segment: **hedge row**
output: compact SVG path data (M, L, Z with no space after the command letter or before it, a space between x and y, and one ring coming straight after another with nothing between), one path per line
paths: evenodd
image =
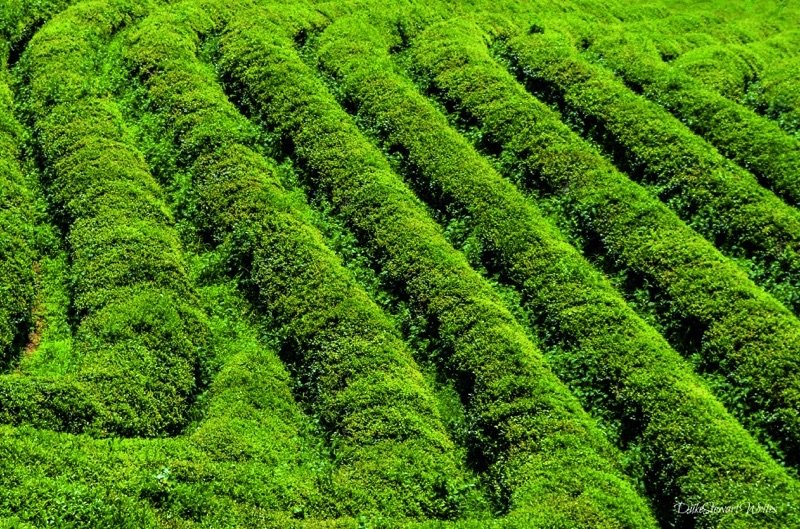
M800 181L796 178L800 169L800 142L787 134L776 124L708 89L690 76L664 63L648 38L634 34L598 28L599 35L586 50L586 56L612 70L637 92L661 105L677 117L691 130L703 137L723 154L754 174L762 184L774 191L791 205L800 206Z
M800 57L793 57L773 65L763 72L758 82L753 87L748 94L752 105L758 110L777 122L782 128L800 140L800 72Z
M35 257L31 244L33 239L34 221L31 209L32 194L26 183L18 163L20 126L14 119L12 111L12 95L5 81L5 72L0 71L0 368L5 368L24 345L31 323L31 312L34 300L34 279L33 264Z
M374 258L385 284L427 319L428 334L436 340L435 360L455 380L469 417L474 464L487 467L487 481L494 489L495 506L533 527L649 527L653 524L647 508L610 461L615 453L567 389L553 376L540 354L488 284L470 268L464 257L451 247L415 197L389 167L381 153L364 138L321 81L292 48L292 42L261 12L241 14L222 35L219 65L231 91L242 94L242 104L269 129L280 135L314 189L328 197Z
M75 367L64 377L24 377L9 374L0 381L0 414L4 422L27 423L56 430L85 431L96 435L151 436L175 434L186 424L190 403L207 377L203 365L207 352L208 331L186 276L181 248L159 189L126 131L115 104L94 94L96 57L113 32L144 12L140 2L100 1L82 3L61 13L37 33L21 60L22 76L25 85L23 105L34 132L45 168L46 191L66 230L72 267L73 309L77 321Z
M760 40L739 42L723 39L721 34L714 36L694 31L688 33L672 32L665 34L647 27L626 27L625 31L647 39L652 42L662 59L672 67L690 75L705 86L738 103L747 105L763 115L762 110L755 106L748 91L756 88L758 80L771 64L795 53L799 42L800 31L784 31ZM722 31L728 31L729 25L722 25ZM659 28L662 23L657 23L654 28ZM683 42L677 45L676 40Z
M761 41L732 45L717 42L695 48L679 56L669 65L693 77L705 86L738 103L746 105L759 113L777 121L778 125L789 132L796 132L796 129L789 128L780 119L780 106L772 107L795 92L791 86L779 86L774 92L767 90L771 84L769 78L780 74L784 64L788 65L797 60L794 57L800 44L800 31L786 31Z
M797 134L799 121L795 116L799 107L794 75L800 31L792 30L782 31L764 39L734 43L710 38L703 44L675 54L679 57L667 66L658 58L672 58L671 54L663 50L664 39L649 24L646 28L632 27L610 30L605 26L588 30L599 37L583 37L582 46L588 46L591 39L596 38L590 50L604 64L608 64L629 83L676 114L689 128L702 135L722 152L764 181L777 177L779 182L773 189L795 205L798 187L794 177L800 167L800 143L778 130ZM738 105L743 105L777 122L772 123ZM723 25L721 30L728 31L729 25Z
M287 518L313 517L319 513L329 513L336 499L328 490L331 465L322 448L312 418L303 413L291 390L292 379L278 355L256 339L260 330L246 318L254 308L244 301L234 281L226 280L224 256L217 253L211 256L209 285L199 289L209 318L213 346L221 367L199 401L197 426L186 436L169 440L169 445L151 447L148 440L140 442L140 453L147 454L159 450L166 451L162 461L139 464L147 479L133 483L144 490L137 495L152 505L163 519L173 516L196 521L202 520L207 527L290 527ZM165 469L171 470L159 480L153 478Z
M537 96L558 107L564 119L574 128L598 142L618 167L634 179L651 187L653 191L697 231L725 253L739 259L756 281L797 313L800 306L800 213L760 186L752 175L734 166L657 105L638 96L615 79L610 72L585 60L557 33L547 31L521 36L499 43L496 52L508 58L515 72Z
M702 47L682 56L671 65L695 78L706 86L735 101L745 105L775 121L782 129L800 140L800 93L798 89L800 61L797 55L800 44L800 31L782 33L764 41L729 47L721 46Z
M741 4L726 2L716 2L712 4L707 3L694 6L682 6L678 9L667 9L655 16L624 24L625 30L649 36L658 48L660 54L665 60L670 61L700 47L712 45L722 45L731 47L756 45L765 41L778 41L778 35L792 30L790 21L797 17L790 10L795 8L776 2L771 5L765 2L760 3L758 10L747 12L740 12Z
M800 453L800 418L797 397L800 393L800 366L793 351L800 350L800 322L783 306L753 284L743 271L688 227L662 203L618 171L595 150L561 122L558 114L528 94L504 68L491 59L480 32L463 24L451 30L455 36L438 36L432 44L425 43L411 61L448 104L459 109L467 120L476 120L481 126L481 142L503 152L504 168L520 184L554 198L575 223L585 246L594 246L640 285L647 283L667 329L671 326L675 344L693 336L693 348L684 352L699 354L701 370L728 379L719 389L720 397L743 424L762 438L765 431L793 465L799 462L794 454ZM745 313L750 319L745 326L740 320Z
M791 24L796 17L797 8L782 2L760 2L757 10L744 8L742 4L721 1L678 6L669 2L656 3L592 2L582 2L578 9L562 8L562 12L554 13L552 9L537 9L538 18L546 23L548 28L554 24L570 33L569 27L578 16L591 24L602 23L606 29L616 30L622 28L626 31L648 36L657 47L664 60L670 61L698 47L724 43L729 46L748 45L768 40L778 41L778 34L789 32L794 29Z
M670 347L638 318L615 292L514 187L502 179L419 93L409 81L396 74L386 52L397 43L367 29L370 24L359 18L335 22L320 39L319 59L326 73L333 76L349 107L357 108L359 117L382 138L386 150L403 153L408 175L417 189L428 189L431 206L468 223L482 243L490 269L499 270L521 292L524 301L548 341L563 348L562 355L550 358L589 407L619 425L622 445L642 451L646 482L662 517L677 523L672 507L681 498L696 496L717 501L732 501L731 490L760 483L741 496L770 497L775 487L784 490L772 499L787 507L798 493L791 479L767 456L703 386ZM453 51L452 41L431 40L427 53ZM431 59L412 52L412 64L432 66ZM458 56L440 69L452 72L465 62ZM780 526L779 518L752 519L749 523ZM470 78L471 86L484 86L482 78ZM714 424L704 424L700 418L714 416ZM709 524L729 522L723 518L707 520ZM720 483L718 475L725 473L728 478ZM714 479L705 473L712 466ZM685 464L690 459L701 465ZM716 443L720 450L708 449Z
M301 385L301 396L327 431L336 470L333 477L338 509L345 513L369 512L393 516L449 518L459 514L465 485L464 474L458 471L452 443L446 435L432 396L408 351L389 321L323 243L321 236L295 215L287 195L274 190L276 177L270 165L238 145L218 149L212 158L202 159L194 166L193 175L203 175L203 181L195 183L198 194L202 193L200 222L211 229L230 255L231 267L251 270L247 287L258 298L258 306L270 316L283 336L280 354L293 364Z
M25 527L53 525L75 527L157 527L182 522L186 524L202 523L215 527L289 527L295 518L305 516L312 504L329 501L316 490L327 465L316 455L316 444L307 433L309 424L294 404L286 371L277 357L253 339L256 331L240 320L245 309L236 300L229 287L212 286L204 296L204 308L210 312L209 324L216 363L224 364L199 404L204 417L188 437L159 440L99 440L32 429L0 427L0 450L4 455L0 483L0 526ZM64 417L66 423L76 417Z
M191 174L191 220L209 242L220 247L228 266L280 335L281 354L292 367L300 383L299 394L327 432L334 466L330 515L367 513L389 517L448 518L458 516L468 498L466 475L458 469L455 450L444 429L432 395L408 350L390 321L352 277L300 212L301 206L281 186L274 166L247 146L253 141L253 130L226 97L212 70L197 60L198 37L195 32L206 33L214 29L214 21L201 10L210 3L184 4L179 12L151 17L128 36L124 54L129 70L146 85L150 108L160 113L176 148L179 167Z
M131 489L131 482L146 477L146 473L132 472L132 461L139 459L141 451L135 450L130 439L97 440L84 436L77 436L26 427L16 428L0 424L0 444L3 456L0 461L0 527L11 529L30 529L47 526L85 528L95 527L146 528L158 527L152 508L140 499L136 491ZM156 491L157 482L152 480L150 487ZM156 475L157 467L150 475ZM150 459L158 461L151 455Z
M200 401L203 417L189 435L167 439L97 439L23 427L0 426L0 528L7 516L8 527L44 527L127 528L188 526L223 527L293 527L298 517L312 519L313 511L330 500L320 487L330 469L310 432L310 422L299 410L291 395L289 377L279 358L255 339L257 331L244 316L253 309L243 302L231 281L217 283L218 256L212 256L202 273L214 276L200 291L204 306L208 311L214 347L223 365Z
M8 62L16 61L29 40L42 24L57 13L77 0L5 0L0 7L0 57L4 65Z
M672 67L692 77L707 88L715 91L725 97L740 104L745 103L750 87L758 78L758 68L755 64L759 59L744 52L745 46L730 46L722 44L714 44L696 48L683 54L674 61L670 63Z
M741 43L730 43L711 38L681 51L669 51L663 42L678 38L686 39L690 37L673 33L665 36L637 27L628 29L651 41L657 48L662 58L670 61L670 66L692 77L706 87L735 102L744 105L776 122L779 127L798 138L800 131L800 97L797 90L798 52L800 48L800 30L786 29L764 39ZM779 18L788 16L782 13Z

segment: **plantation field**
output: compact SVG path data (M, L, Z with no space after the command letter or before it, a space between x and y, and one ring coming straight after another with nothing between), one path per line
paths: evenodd
M465 0L1 0L0 16L0 528L381 528L718 529L800 528L800 5L791 1Z

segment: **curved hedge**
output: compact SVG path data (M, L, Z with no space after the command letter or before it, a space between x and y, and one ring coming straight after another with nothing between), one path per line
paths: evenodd
M430 334L438 340L437 359L457 382L472 425L472 443L494 482L496 506L531 526L586 527L649 526L653 523L643 503L609 461L614 453L572 395L559 383L496 294L448 243L417 200L390 169L385 159L362 135L318 79L264 14L249 12L236 19L222 34L219 68L243 96L244 106L291 145L290 156L299 163L318 191L326 194L375 258L384 280L409 301L414 310L426 316Z
M678 523L673 503L691 495L731 502L731 490L741 491L741 498L758 496L788 507L799 493L793 481L753 440L720 405L674 351L631 310L607 282L541 217L535 207L499 176L418 92L410 82L397 75L385 51L398 43L369 28L374 23L358 18L334 22L319 39L318 57L325 72L333 77L347 107L356 109L361 122L375 131L388 151L399 154L414 185L425 192L432 207L466 221L481 241L491 269L499 270L519 291L547 340L564 348L563 353L550 358L583 398L586 406L615 421L620 427L620 443L642 454L646 482L664 521ZM436 39L425 49L430 53L452 53L453 43ZM749 519L747 524L782 527L782 516ZM704 526L727 526L735 517L705 518ZM465 57L453 57L441 70L453 71L465 63ZM433 62L413 53L411 63L424 68ZM487 86L480 77L470 77L473 87ZM704 417L715 416L713 424L706 424ZM719 475L727 475L725 485L718 482ZM320 102L306 107L318 109ZM692 465L681 462L692 458Z
M706 87L771 119L785 131L800 140L800 92L797 88L799 80L797 72L800 61L796 55L800 40L800 31L785 31L762 41L730 46L721 43L696 48L678 57L671 66L693 77Z
M131 528L202 524L211 527L289 527L299 515L309 519L330 500L320 485L330 468L310 431L308 418L300 412L291 394L289 376L278 357L255 339L257 331L244 317L251 309L239 298L233 286L215 279L201 289L204 308L208 309L213 342L222 366L202 397L202 418L189 434L168 439L100 439L24 427L0 427L0 527L5 517L11 516L10 527L17 528L24 521L34 526Z
M33 264L35 257L32 242L34 229L31 209L32 195L25 182L18 162L20 129L12 114L12 96L4 78L4 73L0 68L0 369L14 360L14 356L24 344L31 321L31 312L34 300L34 279Z
M800 295L800 213L760 186L752 175L732 165L660 107L638 96L619 82L607 70L583 60L565 39L552 31L523 35L498 44L498 52L510 60L514 71L538 97L558 106L564 119L583 134L596 140L619 167L635 180L652 187L662 200L693 228L725 253L737 258L746 258L749 274L763 287L797 313Z
M796 177L800 170L800 141L788 135L774 123L708 89L688 75L664 63L648 39L621 31L617 34L606 30L587 47L586 54L596 62L611 69L638 93L661 105L677 117L690 129L703 137L724 155L755 175L762 184L774 191L791 205L800 206L800 180Z
M753 57L748 57L741 51L737 52L736 48L721 44L714 44L699 47L685 53L670 63L672 67L694 78L708 88L737 103L744 103L749 87L758 79L758 70L753 63L759 60ZM739 49L745 48L741 45Z
M29 40L42 24L54 15L68 6L76 2L76 0L6 0L0 7L0 57L4 63L16 61Z
M773 93L762 92L768 82L767 78L782 70L782 65L795 61L800 43L800 30L786 30L762 40L734 45L718 41L689 50L670 62L670 66L691 76L707 87L736 102L747 106L761 114L776 120L776 114L768 109L774 98L789 96L793 91L790 86L785 86ZM777 118L779 126L791 133L795 130L789 129Z
M800 321L751 282L744 272L689 228L658 200L618 171L595 150L561 123L558 115L528 94L502 66L491 60L482 32L464 25L451 31L458 37L438 35L431 43L424 42L413 55L413 64L443 98L481 126L481 141L501 151L507 168L523 186L538 189L547 196L553 196L565 210L564 214L574 221L587 246L598 245L596 249L642 283L648 283L666 326L678 322L672 333L677 344L691 336L696 339L684 352L699 355L701 370L724 376L729 381L718 388L720 397L739 420L759 436L770 435L792 465L798 463L794 454L800 453L800 419L797 400L800 365L793 352L800 349ZM743 313L753 318L745 327L739 324Z
M326 429L335 468L332 478L333 497L330 501L337 513L355 515L361 512L391 517L436 518L456 517L463 507L466 476L458 470L453 447L442 424L431 393L393 325L323 242L321 235L303 218L295 198L283 190L272 165L248 146L254 140L248 123L228 101L210 69L196 59L198 39L194 31L209 32L214 22L190 2L176 14L164 13L148 19L129 35L124 59L133 73L145 83L152 108L163 115L181 163L192 176L192 221L211 243L220 246L228 265L279 333L282 356L293 366L303 400Z
M0 414L5 422L27 423L58 430L86 431L96 435L150 436L174 434L186 424L190 403L207 376L202 367L207 350L208 330L186 276L181 248L158 187L127 133L115 104L94 94L95 56L114 31L144 12L138 1L84 2L63 12L37 33L22 59L23 78L27 83L22 100L45 164L46 191L66 228L73 275L73 309L78 320L76 342L78 365L65 377L25 377L10 374L2 378Z
M214 363L223 364L194 410L204 415L188 435L169 439L94 439L20 427L0 426L0 450L4 455L0 471L0 525L18 526L123 527L159 527L176 523L194 524L201 521L215 527L288 526L292 519L327 501L316 489L327 464L313 455L317 449L306 418L301 415L291 395L287 373L278 359L254 339L255 331L241 321L243 309L223 290L213 286L202 305L209 310L208 329L190 329L190 334L207 333L215 354ZM7 377L5 386L25 407L20 412L34 411L39 417L21 416L5 401L8 422L24 422L50 428L60 420L64 430L97 432L104 417L90 417L84 425L81 407L89 403L105 415L98 397L124 399L119 393L105 397L91 394L103 390L91 380L81 380L85 372L59 379ZM99 295L88 288L80 293L86 312L108 302L98 313L105 317L86 316L81 322L81 355L90 347L106 348L112 338L118 342L136 333L148 347L158 344L168 349L177 337L154 335L149 327L172 327L175 300L168 297L114 300L114 289L104 289ZM99 114L118 135L124 126L112 104L103 101L100 112L88 105L60 114L75 127L58 135L60 141L72 131L84 141L77 153L107 132L94 121ZM76 196L63 186L56 188L60 174L51 174L51 194L65 197L73 208L63 207L64 219L95 207L121 225L131 217L113 217L113 201L86 185L87 200L68 200ZM98 179L96 167L114 168L101 157L82 166L85 177ZM122 182L125 200L137 198L136 186ZM141 159L127 159L131 175L141 171ZM143 316L129 327L124 312L139 311ZM74 140L47 143L52 149L73 147ZM141 204L130 200L130 212L145 211ZM92 7L83 6L80 12L92 17ZM55 127L37 127L38 132L53 132ZM115 274L119 269L113 261L107 270ZM135 266L150 280L160 279ZM64 40L56 43L55 50L64 50ZM135 351L136 342L121 343ZM69 166L57 160L58 169ZM75 403L63 402L74 395ZM99 176L114 176L109 170ZM82 243L81 251L92 250ZM88 258L74 261L87 264Z
M758 81L751 89L748 94L751 105L774 120L785 130L800 140L800 72L800 57L793 57L772 65L762 73Z

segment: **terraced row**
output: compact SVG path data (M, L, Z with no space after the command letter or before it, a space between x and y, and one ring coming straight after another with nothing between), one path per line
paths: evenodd
M562 358L550 358L579 395L587 396L584 405L619 423L623 445L636 446L647 454L645 482L654 484L650 491L667 512L679 495L687 495L694 485L703 489L705 497L713 496L711 483L692 483L692 470L675 464L688 435L695 436L692 445L714 444L699 439L720 435L694 426L702 421L690 418L693 412L715 414L732 425L736 422L724 412L667 344L642 322L574 250L569 247L529 202L498 176L446 123L444 118L418 94L411 83L394 73L385 51L397 45L383 30L367 31L371 21L357 19L333 23L319 42L319 57L324 70L339 81L337 92L342 93L346 108L358 108L358 116L383 142L388 152L399 153L411 183L429 197L429 204L444 216L465 221L483 245L487 267L498 271L517 288L545 339L563 348ZM482 46L482 34L472 41L463 31L450 40L419 38L428 46L412 61L425 70L437 69L457 75L467 59L453 51L468 41ZM702 465L728 466L730 477L738 463L719 452ZM754 455L759 451L749 438L736 452L747 452L767 463L768 457ZM682 423L682 437L670 444L668 430ZM487 79L468 75L471 87L488 87ZM743 431L733 437L728 430L724 444L744 441ZM434 66L433 53L445 53L450 61ZM675 401L656 388L667 383ZM613 380L613 390L602 381ZM642 356L645 350L653 352L646 359ZM735 276L738 269L728 266ZM507 100L501 92L498 99Z
M495 57L501 54L535 78L530 41L554 32L523 36L502 14L536 19L525 5L413 3L272 4L255 0L128 1L83 0L46 23L22 52L28 36L57 4L45 2L5 29L24 124L30 128L52 216L65 234L71 269L75 340L66 374L42 355L35 370L2 375L0 446L0 487L0 525L336 527L790 527L800 504L799 483L733 418L735 414L781 461L794 466L800 425L794 341L800 341L798 319L642 187L631 181L524 89ZM14 362L36 292L31 263L37 258L23 235L13 239L19 260L11 262L24 284L8 315L8 357ZM631 276L657 306L658 319L683 354L694 355L705 382L568 240L608 271ZM704 199L734 216L743 212L716 194L734 174L764 207L778 204L788 234L794 210L758 186L750 175L727 164L706 144L693 139L700 154L727 173ZM19 127L10 122L3 159L8 161L10 215L26 218L25 177L17 164ZM748 238L735 230L710 240L728 253L781 268L795 255L753 251ZM679 503L768 504L775 510L687 516L675 508ZM320 221L333 223L357 248L359 263L343 262L319 228ZM753 275L785 301L795 299L790 272L757 270ZM568 42L559 40L559 61L596 73ZM429 364L458 397L447 403L417 363ZM586 24L594 24L603 7L590 2L585 6ZM697 342L683 345L679 333L689 330ZM765 213L762 226L769 233L776 217ZM679 141L695 138L678 123ZM547 80L549 96L562 86ZM567 239L548 217L570 231Z
M409 353L390 322L324 245L321 237L300 214L292 196L283 190L272 165L247 146L253 141L252 129L225 97L209 69L200 64L195 55L198 42L193 26L185 24L180 14L150 17L129 35L124 58L147 88L151 106L166 113L167 133L180 148L176 154L183 169L191 175L191 220L209 243L220 247L228 269L235 270L248 294L279 330L281 355L291 363L301 388L301 397L327 431L335 467L334 486L347 491L331 501L343 512L379 512L389 517L449 517L458 513L457 495L468 485L456 467L454 448L443 428L433 398ZM195 4L188 2L186 12L206 33L215 27Z
M252 112L291 143L293 158L300 164L319 192L324 192L375 257L386 284L399 291L415 311L424 315L440 347L436 360L455 380L468 414L477 459L485 461L500 508L536 527L552 520L579 526L604 525L623 522L628 526L649 526L647 511L606 459L611 451L570 394L542 363L541 357L499 299L448 243L412 194L391 171L380 153L362 136L315 75L292 49L292 42L275 30L268 18L251 12L234 22L222 37L220 64L225 75L236 83L231 92L242 93ZM612 496L600 491L610 485L617 491ZM558 473L541 472L545 468L559 468ZM626 502L638 507L625 509Z
M645 51L654 46L658 54L674 68L691 76L706 87L773 120L785 131L796 136L800 125L797 115L799 102L796 89L797 55L800 33L790 22L796 18L796 8L789 5L761 5L744 19L737 14L727 20L720 13L726 6L721 4L714 6L714 11L702 17L693 17L682 11L680 15L674 15L623 25L621 29L639 42ZM747 116L733 106L728 114ZM720 108L726 105L717 101L715 107ZM603 39L603 32L597 32L596 37ZM656 60L654 55L647 62Z
M786 309L748 280L745 274L681 221L674 213L602 158L600 154L561 123L558 115L526 92L503 68L492 60L484 43L485 35L477 27L465 23L432 29L411 52L411 62L429 90L440 93L445 104L458 108L464 121L477 121L481 127L480 141L485 149L499 153L506 174L523 186L557 202L583 243L585 253L598 253L616 269L622 269L631 284L646 286L671 340L682 352L699 356L697 368L708 375L728 380L715 389L739 420L763 438L764 431L780 444L791 465L798 441L788 439L798 430L793 372L800 368L792 352L800 346L800 323ZM491 169L471 155L475 165L463 167L464 173L492 173ZM362 106L368 112L373 105Z
M572 127L598 143L617 166L635 180L647 185L672 209L693 228L725 253L742 261L755 281L797 312L800 215L797 211L760 186L752 175L735 167L661 108L630 91L603 68L590 64L558 33L545 31L511 39L497 51L512 62L514 70L536 96L555 106Z
M85 76L92 72L103 38L138 11L134 5L121 3L113 9L104 3L85 3L38 33L31 43L22 66L26 83L26 113L34 131L46 170L46 187L67 234L73 274L73 306L77 327L73 372L63 377L4 375L1 380L3 395L0 412L5 422L24 422L60 431L90 431L103 435L157 435L178 431L187 419L188 408L201 382L202 364L207 352L207 332L187 278L178 240L169 226L170 218L159 192L143 161L124 130L114 103L100 96L85 83Z
M763 40L754 35L744 36L746 44L729 45L707 34L706 44L683 53L670 65L661 60L666 56L673 58L673 52L665 51L662 39L649 23L643 28L637 24L601 24L558 18L544 24L567 33L574 44L587 52L586 56L595 62L611 69L633 89L665 107L696 133L705 138L727 156L755 175L760 181L783 197L792 205L797 205L798 192L795 175L800 167L800 142L780 130L780 124L789 132L793 132L791 114L796 111L796 94L791 82L791 65L796 61L797 45L800 41L800 32L789 29L775 34L765 31ZM746 101L752 107L775 118L778 124L763 118L739 104ZM772 69L775 77L790 77L783 82L767 79L753 86L765 72ZM706 19L698 29L710 30L716 26ZM719 28L730 38L730 25L723 25ZM772 66L776 61L786 61L789 67ZM670 26L669 22L661 19L656 26ZM682 38L671 31L669 39ZM679 25L686 24L687 20L679 19ZM746 95L752 87L752 95Z
M800 130L800 101L796 88L798 80L798 59L796 51L800 42L800 32L785 32L763 41L733 46L711 44L694 49L682 55L672 63L673 67L691 76L706 87L735 102L746 106L754 111L771 119L786 132L797 137Z
M34 221L30 206L33 198L18 162L20 154L20 125L13 119L11 92L6 84L4 71L0 82L0 366L6 367L27 339L27 330L31 323L31 312L34 300L34 277L33 268L34 254L31 245L34 229Z
M648 40L622 32L616 34L603 27L603 35L585 43L587 56L609 68L637 92L665 107L693 131L707 140L723 154L754 174L762 184L775 192L793 206L800 205L800 185L796 177L800 167L800 142L782 131L778 125L731 101L709 90L690 76L665 64Z

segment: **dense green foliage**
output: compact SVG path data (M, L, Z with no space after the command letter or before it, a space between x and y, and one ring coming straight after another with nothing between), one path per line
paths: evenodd
M798 60L797 53L800 46L800 30L782 32L765 39L731 45L713 38L698 47L691 47L674 57L670 54L665 56L672 58L671 66L691 76L706 87L731 100L770 118L781 128L797 137L800 132L800 96L798 92ZM661 39L655 39L645 31L640 37L650 38L643 45L648 46L655 45L663 59L665 55ZM753 149L748 144L745 149ZM741 111L734 111L741 115Z
M33 250L31 244L33 237L33 221L31 209L32 195L23 176L18 160L20 153L19 137L20 129L11 112L12 104L11 93L6 83L0 77L0 365L7 366L14 352L27 337L24 333L30 325L32 307L34 300Z
M694 487L702 488L707 499L716 493L722 502L730 488L768 479L782 487L791 487L791 479L776 473L776 469L743 432L733 436L719 428L714 431L696 428L703 413L713 415L733 426L736 422L729 418L664 341L647 329L622 300L558 234L510 184L504 182L416 91L411 83L394 73L386 51L392 46L376 32L365 31L363 19L344 19L333 24L320 39L320 63L341 82L342 91L363 118L385 136L389 152L402 152L409 176L422 180L414 185L434 189L433 200L446 205L450 215L466 219L483 248L487 266L496 269L520 291L541 334L564 349L554 360L563 378L572 382L578 394L592 396L584 402L588 409L602 410L619 425L621 441L644 453L647 478L664 511L669 511L678 496L690 496ZM691 468L674 463L681 460L682 439L668 443L669 434L658 425L662 422L683 425L683 434L717 439L717 444L742 443L740 450L750 450L764 463L763 474L750 475L735 459L716 452L703 466L723 467L730 480L714 493L712 483L698 483L704 479ZM672 401L660 395L660 385L667 378L673 381ZM441 65L443 71L454 74L464 59L450 56L454 62ZM453 49L437 39L425 51ZM772 486L748 490L748 497L768 493ZM482 80L471 79L471 86L492 88ZM603 380L614 380L615 392L604 386ZM467 35L461 33L453 41L470 42ZM430 68L429 62L422 58L411 62ZM653 356L644 361L645 351ZM657 450L656 440L665 448Z
M480 141L484 148L503 152L499 161L521 186L534 189L558 203L575 227L586 253L601 253L614 267L623 269L630 288L646 286L645 292L658 311L672 341L683 352L699 356L696 368L713 379L723 378L727 381L718 385L718 393L738 419L758 433L764 428L782 448L790 464L796 464L800 439L790 439L785 432L798 431L797 423L798 367L793 351L800 349L800 323L785 308L750 282L745 273L689 228L665 206L619 172L596 151L559 121L558 115L524 91L505 70L492 61L480 30L463 25L448 36L444 30L421 38L411 61L422 72L433 72L430 90L440 90L447 100L463 110L463 120L478 120L482 125ZM458 154L452 145L447 150L460 159L464 174L493 172L474 155ZM428 114L419 121L435 122ZM420 152L433 152L434 146L430 145ZM376 108L375 104L363 105L364 110ZM556 288L565 282L550 281ZM519 212L508 216L519 219ZM539 239L554 239L540 234ZM741 322L745 313L749 321Z
M636 180L647 185L699 233L729 255L752 261L748 269L753 278L796 312L800 301L798 282L800 267L800 212L760 186L754 176L735 166L656 104L636 94L604 68L590 63L558 32L546 31L522 35L500 44L498 53L509 57L517 74L522 77L536 96L554 104L572 126L601 145L616 165Z
M800 87L800 57L794 57L775 63L761 75L758 82L746 96L750 106L772 118L785 130L800 140Z
M541 357L497 297L449 244L410 192L391 171L386 160L363 137L321 83L271 26L269 18L247 13L221 39L223 72L229 75L265 122L291 140L296 158L313 179L315 188L329 193L335 207L378 257L384 281L407 296L413 308L427 315L428 332L439 338L441 351L437 361L456 379L474 426L476 439L471 440L498 486L501 509L533 526L615 527L621 517L628 528L650 525L645 508L599 454L608 450L571 395L541 363ZM291 106L269 94L292 93ZM538 467L561 469L549 476L539 476ZM610 486L615 493L604 492Z
M598 38L586 37L584 43L588 55L618 73L625 82L637 92L662 105L675 115L693 131L705 138L723 154L751 172L767 187L773 190L792 205L800 205L800 184L796 176L800 168L800 142L781 131L778 125L703 87L701 83L664 63L653 45L645 39L623 33L616 35L603 30L603 36Z
M0 451L0 527L551 528L792 528L800 515L800 358L800 256L800 214L796 211L797 7L777 0L760 3L666 0L645 4L588 0L427 1L315 0L9 0L0 7Z
M27 422L58 430L150 436L177 432L186 424L188 407L204 377L202 361L207 349L207 328L198 311L186 273L179 241L169 225L170 215L143 160L126 132L113 102L97 96L85 80L95 66L94 53L114 27L123 23L139 9L119 1L116 6L102 1L80 4L36 35L20 65L30 86L26 108L46 166L46 187L65 226L72 265L72 305L77 323L76 346L80 351L70 372L62 376L19 377L11 374L2 378L2 415L10 422Z
M456 468L452 446L439 419L434 401L410 354L389 321L323 243L322 238L303 218L294 198L283 190L272 165L247 146L253 139L247 122L227 100L212 73L194 57L198 38L180 33L193 28L181 26L180 16L149 19L130 35L126 60L147 85L152 107L170 112L168 132L179 147L177 155L191 175L191 219L207 240L220 247L228 268L235 272L244 288L257 305L268 312L279 336L280 353L293 367L303 399L330 435L335 487L345 492L331 500L343 513L372 512L395 517L447 517L459 514L457 501L466 484ZM199 26L213 29L212 21L199 18Z
M27 42L45 21L61 10L76 2L76 0L6 0L0 7L0 56L6 61L15 62L27 44Z

